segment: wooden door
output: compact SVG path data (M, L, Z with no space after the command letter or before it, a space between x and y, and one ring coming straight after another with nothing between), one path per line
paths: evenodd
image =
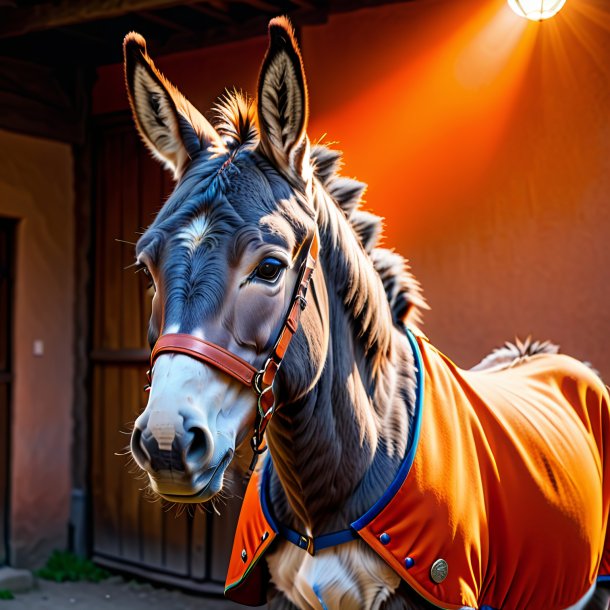
M10 455L10 414L12 373L11 368L12 311L13 297L15 238L16 222L12 220L0 219L0 566L8 561L9 493Z
M219 515L203 510L181 511L145 493L146 481L125 453L132 424L147 401L143 388L149 350L146 339L151 296L147 291L147 278L130 267L134 260L134 248L131 244L151 221L172 188L171 177L150 156L138 139L130 118L122 116L116 120L103 122L96 131L96 186L94 224L95 253L93 269L94 285L91 365L92 445L91 475L93 522L93 556L98 562L143 576L202 591L219 592L224 582L240 500L229 501Z

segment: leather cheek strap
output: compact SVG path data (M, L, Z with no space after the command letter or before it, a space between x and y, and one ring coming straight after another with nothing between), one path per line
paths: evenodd
M247 386L253 386L255 376L259 370L238 356L219 346L189 334L168 334L160 336L151 353L151 367L160 353L179 353L207 363L213 366Z

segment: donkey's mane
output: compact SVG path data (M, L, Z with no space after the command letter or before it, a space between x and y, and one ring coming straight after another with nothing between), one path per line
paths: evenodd
M407 321L421 323L421 310L428 308L419 283L412 273L406 260L394 251L379 246L383 231L383 221L381 217L361 209L363 195L368 185L339 174L343 165L341 152L319 142L311 148L311 159L315 176L337 206L341 209L382 281L392 314L393 324L401 326ZM257 146L259 136L255 103L241 91L226 91L213 108L213 122L216 130L234 156L241 148Z

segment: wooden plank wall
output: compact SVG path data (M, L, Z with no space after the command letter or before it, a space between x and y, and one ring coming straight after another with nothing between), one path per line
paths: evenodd
M10 453L10 423L11 385L12 378L11 363L12 312L13 296L15 239L16 221L0 219L0 566L8 561L9 493Z
M143 389L148 353L147 332L151 296L148 292L146 276L129 268L134 259L134 246L120 241L135 242L139 233L149 224L173 187L171 177L150 156L139 141L130 119L125 118L99 127L95 146L97 192L95 198L94 325L92 358L92 450L93 554L98 561L159 580L173 582L193 589L218 592L225 576L239 505L238 498L225 507L222 517L203 511L177 513L176 508L145 493L146 479L137 478L138 470L124 454L133 422L147 402Z

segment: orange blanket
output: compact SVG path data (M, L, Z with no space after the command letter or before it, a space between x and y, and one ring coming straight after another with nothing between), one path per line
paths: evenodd
M564 355L539 355L501 372L464 372L421 337L410 337L419 367L417 415L410 449L397 477L383 497L351 527L414 589L439 608L490 608L508 610L561 610L584 596L597 578L610 576L610 551L606 536L610 497L610 451L605 450L610 429L610 399L607 388L588 367ZM258 478L251 480L240 518L227 580L227 597L256 606L264 601L264 572L258 562L278 534L270 509L261 506Z

